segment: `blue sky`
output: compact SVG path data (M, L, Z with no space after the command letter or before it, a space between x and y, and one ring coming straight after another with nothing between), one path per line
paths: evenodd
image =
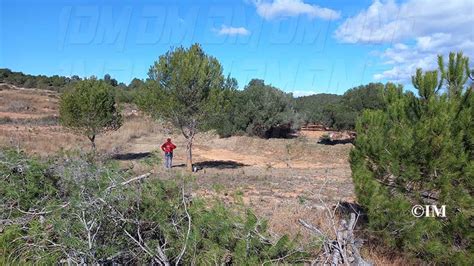
M158 57L172 47L200 42L206 52L218 58L224 67L224 72L236 78L241 89L252 78L259 78L294 95L305 95L315 93L334 93L341 94L349 88L374 81L408 83L410 76L417 67L434 68L436 61L436 55L461 50L469 56L474 57L473 16L473 1L463 0L444 1L438 0L385 1L347 0L316 1L304 0L239 0L217 1L191 0L157 1L42 1L0 0L0 66L31 74L95 76L101 77L107 72L118 80L127 83L134 77L145 78L149 67Z

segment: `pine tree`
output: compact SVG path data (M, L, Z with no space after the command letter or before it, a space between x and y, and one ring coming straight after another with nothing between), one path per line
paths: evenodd
M474 104L473 87L466 84L470 76L468 58L459 53L450 53L447 66L440 55L438 59L439 70L424 72L419 68L412 78L412 83L419 95L409 91L404 92L400 86L387 84L384 91L386 106L383 110L364 112L357 122L356 129L358 136L351 157L351 165L359 203L366 208L371 232L381 237L388 245L417 256L439 263L474 264L473 231L474 142ZM414 205L446 205L446 218L421 217L417 218L412 215L411 210Z
M93 150L96 148L95 141L97 135L105 132L119 129L123 121L121 114L117 107L113 90L105 81L93 79L85 79L74 84L73 88L61 95L59 106L60 120L62 125L80 134L84 135L90 140Z
M186 139L186 151L187 157L186 162L188 170L192 171L192 150L194 138L198 131L203 129L204 124L216 114L212 112L213 108L210 105L217 96L225 90L225 78L222 72L222 67L217 59L205 53L199 44L195 44L188 48L179 47L169 51L160 57L150 68L148 73L149 79L144 87L141 95L137 101L141 109L155 117L171 123L178 128Z

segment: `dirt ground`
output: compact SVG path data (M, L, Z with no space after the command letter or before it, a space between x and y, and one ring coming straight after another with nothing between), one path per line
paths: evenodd
M298 224L298 218L320 225L324 223L321 219L325 204L332 206L339 202L354 202L355 199L348 160L348 154L352 145L348 144L331 146L318 144L318 138L272 139L267 140L241 136L221 139L212 134L198 134L193 151L193 158L196 165L201 169L194 175L196 184L193 194L216 198L228 204L241 203L253 209L259 216L269 220L269 229L277 235L288 234L295 236L299 234L307 238L307 232ZM172 133L158 132L131 139L120 151L118 159L141 172L145 171L139 160L157 148L169 135L178 147L174 153L173 168L169 171L164 171L160 165L153 170L166 178L176 178L177 173L187 175L185 168L185 141L183 137Z
M227 204L253 209L258 216L269 221L269 230L275 237L287 234L293 236L300 235L304 239L309 240L308 232L298 224L298 219L302 219L321 227L330 234L331 228L324 228L327 224L324 206L333 206L339 202L355 203L354 188L351 179L351 173L348 156L353 144L324 145L318 143L319 137L327 132L305 132L292 139L261 139L252 137L240 136L221 138L212 133L200 133L196 138L193 150L193 160L200 170L192 175L185 170L185 139L175 130L147 118L129 106L124 111L125 123L119 130L102 135L97 138L97 146L100 153L119 162L121 167L131 169L137 174L150 171L158 178L179 180L179 176L186 177L190 176L194 179L191 194L217 199ZM74 134L56 124L47 122L49 118L58 116L58 94L49 91L18 89L0 85L0 146L13 146L44 157L63 149L90 150L90 145L85 137ZM171 137L177 146L174 155L174 167L170 170L163 169L159 147L167 137ZM397 264L375 252L367 251L369 259L385 264Z

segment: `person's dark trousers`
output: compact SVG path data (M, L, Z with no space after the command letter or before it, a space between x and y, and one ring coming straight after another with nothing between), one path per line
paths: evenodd
M165 152L165 168L171 168L172 166L173 153L171 152Z

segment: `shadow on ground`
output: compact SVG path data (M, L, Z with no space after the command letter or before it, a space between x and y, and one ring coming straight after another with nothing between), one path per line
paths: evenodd
M150 156L152 154L149 152L144 152L142 153L131 153L117 154L112 156L112 159L119 160L127 161L130 160L135 160L145 158Z
M340 201L338 205L336 207L336 213L341 216L345 216L347 217L352 213L356 214L358 219L357 218L358 224L359 226L368 223L367 213L365 209L360 205L354 202Z
M229 160L227 161L217 160L219 161L204 161L193 164L199 169L211 168L222 169L233 169L243 167L248 165L241 163Z
M318 141L319 144L328 145L330 145L345 144L352 143L353 145L353 140L349 139L337 140L333 140L323 139Z

